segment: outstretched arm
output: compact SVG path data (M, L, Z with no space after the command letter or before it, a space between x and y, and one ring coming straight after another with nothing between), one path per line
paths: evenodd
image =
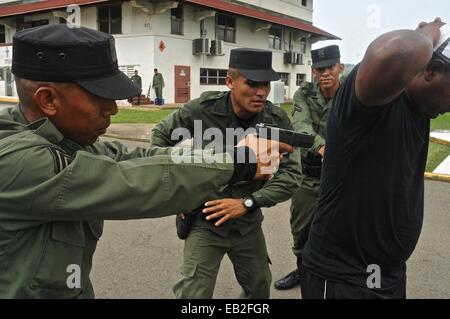
M417 30L399 30L387 33L382 35L371 43L359 68L356 79L356 95L360 102L367 107L385 105L392 101L403 92L412 79L421 71L423 70L430 61L432 57L434 47L438 42L440 38L440 27L445 24L437 17L434 22L428 23L421 23Z

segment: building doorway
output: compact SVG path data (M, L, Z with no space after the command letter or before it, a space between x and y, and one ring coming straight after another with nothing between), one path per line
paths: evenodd
M190 86L191 74L191 70L190 66L181 66L175 65L175 103L187 103L190 99Z

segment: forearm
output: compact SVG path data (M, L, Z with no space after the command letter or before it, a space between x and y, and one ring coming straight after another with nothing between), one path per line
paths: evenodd
M118 163L107 157L94 155L81 151L69 166L57 175L47 178L43 177L32 183L17 183L2 191L0 204L1 218L7 219L59 220L57 221L151 218L170 215L194 208L207 199L209 192L228 183L235 171L231 158L227 155L208 156L208 161L199 157L195 159L191 156L156 156L131 160Z
M262 188L252 194L256 201L259 207L270 207L290 199L296 191L300 184L300 180L302 176L300 170L300 158L299 151L297 148L289 157L284 159L279 170L270 181L264 184Z

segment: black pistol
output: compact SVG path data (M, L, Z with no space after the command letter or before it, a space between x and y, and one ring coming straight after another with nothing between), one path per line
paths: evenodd
M305 133L299 133L295 131L289 130L268 126L262 123L256 125L257 136L265 139L272 140L276 140L290 145L294 147L310 148L314 145L315 136Z

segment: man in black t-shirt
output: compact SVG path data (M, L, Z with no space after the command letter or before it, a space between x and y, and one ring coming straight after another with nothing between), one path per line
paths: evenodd
M406 262L416 246L423 222L424 176L428 148L430 119L450 111L450 30L438 17L433 23L420 23L417 30L399 30L382 35L370 45L363 60L351 73L338 92L329 116L327 146L324 159L322 180L318 208L303 256L304 277L301 288L303 298L406 298Z

